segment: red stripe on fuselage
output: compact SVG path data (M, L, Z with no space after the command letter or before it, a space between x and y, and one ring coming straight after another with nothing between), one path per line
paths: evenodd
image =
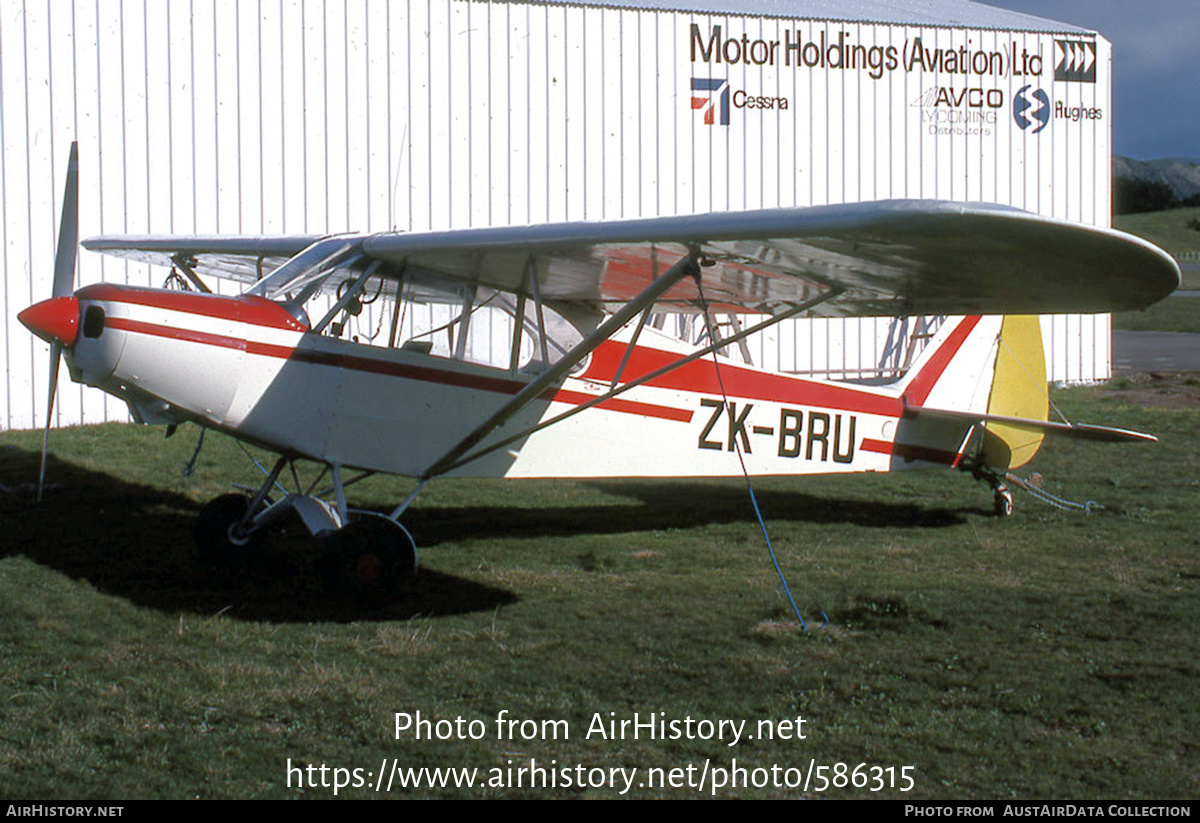
M85 287L76 292L76 297L82 300L123 303L145 306L250 324L268 328L307 332L308 327L298 321L279 304L265 298L256 296L227 296L124 286L102 283Z
M113 329L171 339L244 351L250 354L273 357L292 361L433 383L514 395L528 385L522 382L350 355L255 342L229 336L172 327L121 318L108 318L106 326ZM598 408L619 412L690 423L693 411L613 398L597 404ZM581 405L595 399L586 393L549 389L540 396L543 400L573 405Z
M746 369L725 363L720 365L720 381L712 360L696 360L647 382L648 386L720 396L726 394L735 397L899 418L903 411L903 404L900 399L852 387L811 381L789 376ZM656 349L636 348L621 376L624 381L631 381L677 361L681 355ZM584 377L601 382L610 382L627 351L628 345L609 341L603 344L594 352L592 362Z
M894 443L886 441L864 438L860 446L862 451L892 455Z
M110 317L105 320L105 328L203 344L246 351L249 343L244 339L186 329L182 329L117 317Z

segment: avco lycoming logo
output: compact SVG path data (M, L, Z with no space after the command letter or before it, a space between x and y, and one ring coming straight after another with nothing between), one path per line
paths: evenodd
M730 122L730 89L727 79L703 78L691 78L691 89L693 93L691 100L691 109L703 111L703 122L707 125L714 125L716 118L716 110L719 106L720 125L728 126ZM705 92L707 96L697 96L696 92Z
M1023 131L1032 128L1031 134L1037 134L1048 125L1051 113L1051 106L1049 98L1045 91L1039 88L1031 91L1031 85L1026 85L1019 90L1013 100L1013 116L1016 123Z
M1055 59L1054 80L1092 83L1096 83L1096 46L1094 42L1059 39L1055 39Z

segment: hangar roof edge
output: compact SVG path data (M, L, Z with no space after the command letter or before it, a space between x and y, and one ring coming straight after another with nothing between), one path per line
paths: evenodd
M651 10L840 21L878 24L935 26L960 28L1010 30L1053 33L1092 34L1094 30L995 7L971 0L705 0L533 0L533 4L592 6L641 10Z

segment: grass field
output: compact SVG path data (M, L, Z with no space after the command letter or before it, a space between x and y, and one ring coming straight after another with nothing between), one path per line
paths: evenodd
M1114 228L1134 234L1156 244L1170 253L1175 254L1186 251L1200 251L1200 231L1188 225L1193 221L1200 220L1200 208L1193 207L1138 214L1113 216ZM1184 286L1191 289L1200 288L1200 274L1193 272L1185 275Z
M1190 221L1200 220L1200 208L1185 208L1142 214L1114 216L1114 227L1146 239L1175 254L1184 251L1200 251L1200 232L1188 225ZM1200 297L1174 297L1157 303L1142 311L1121 313L1113 315L1113 328L1135 331L1162 331L1200 333ZM1194 291L1200 288L1200 272L1193 265L1183 265L1181 289Z
M394 601L363 609L326 601L307 569L313 558L305 540L283 537L261 563L236 571L207 569L196 560L189 533L200 503L255 474L235 443L211 435L192 478L179 476L196 440L194 429L163 442L160 430L108 425L55 433L46 502L31 505L39 439L33 433L5 433L0 443L4 550L0 562L0 795L12 798L331 797L335 766L373 784L382 767L478 768L472 788L392 788L393 797L616 797L622 788L562 786L591 769L638 768L627 796L708 796L721 769L742 766L745 780L800 780L814 766L809 787L721 787L717 796L985 798L1195 798L1200 792L1197 638L1200 634L1200 540L1195 511L1200 488L1200 389L1192 379L1059 391L1054 400L1073 418L1153 430L1160 445L1124 447L1052 442L1034 464L1051 490L1107 507L1093 516L1061 513L1022 495L1010 520L993 520L987 488L953 472L755 483L776 551L806 618L828 627L797 631L740 482L434 482L406 519L422 548L423 574ZM634 713L667 721L742 719L753 739L606 739L587 733L594 720L631 720ZM428 720L479 722L480 739L429 740L395 732L397 711ZM371 481L353 495L359 505L386 508L412 487L404 480ZM558 771L558 789L511 785L530 760ZM327 787L301 786L288 765L325 767ZM500 740L495 720L535 720ZM793 721L772 728L789 739L760 739L760 721ZM846 786L860 763L867 786ZM339 790L344 797L374 796L366 787ZM660 777L680 787L638 785Z
M1158 331L1200 333L1200 297L1176 296L1160 301L1141 311L1117 313L1113 315L1113 328L1134 331Z

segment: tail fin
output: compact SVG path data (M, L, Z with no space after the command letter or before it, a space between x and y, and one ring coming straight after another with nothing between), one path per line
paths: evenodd
M902 383L902 395L909 419L925 416L931 426L913 426L909 433L920 441L935 437L943 448L950 444L943 439L972 420L980 426L972 432L983 435L981 441L960 433L955 464L968 447L978 454L983 464L996 469L1009 469L1029 463L1041 445L1043 430L1010 420L1017 417L1031 424L1048 420L1045 361L1039 319L1035 316L969 316L948 321ZM947 426L951 418L959 421L958 427ZM996 417L1011 418L1002 422Z
M991 415L1042 421L1048 420L1048 400L1044 349L1039 318L1035 316L1009 316L1004 318L1000 333L987 412ZM997 422L987 422L983 449L983 461L985 465L1012 469L1024 465L1036 455L1044 436L1043 430Z

